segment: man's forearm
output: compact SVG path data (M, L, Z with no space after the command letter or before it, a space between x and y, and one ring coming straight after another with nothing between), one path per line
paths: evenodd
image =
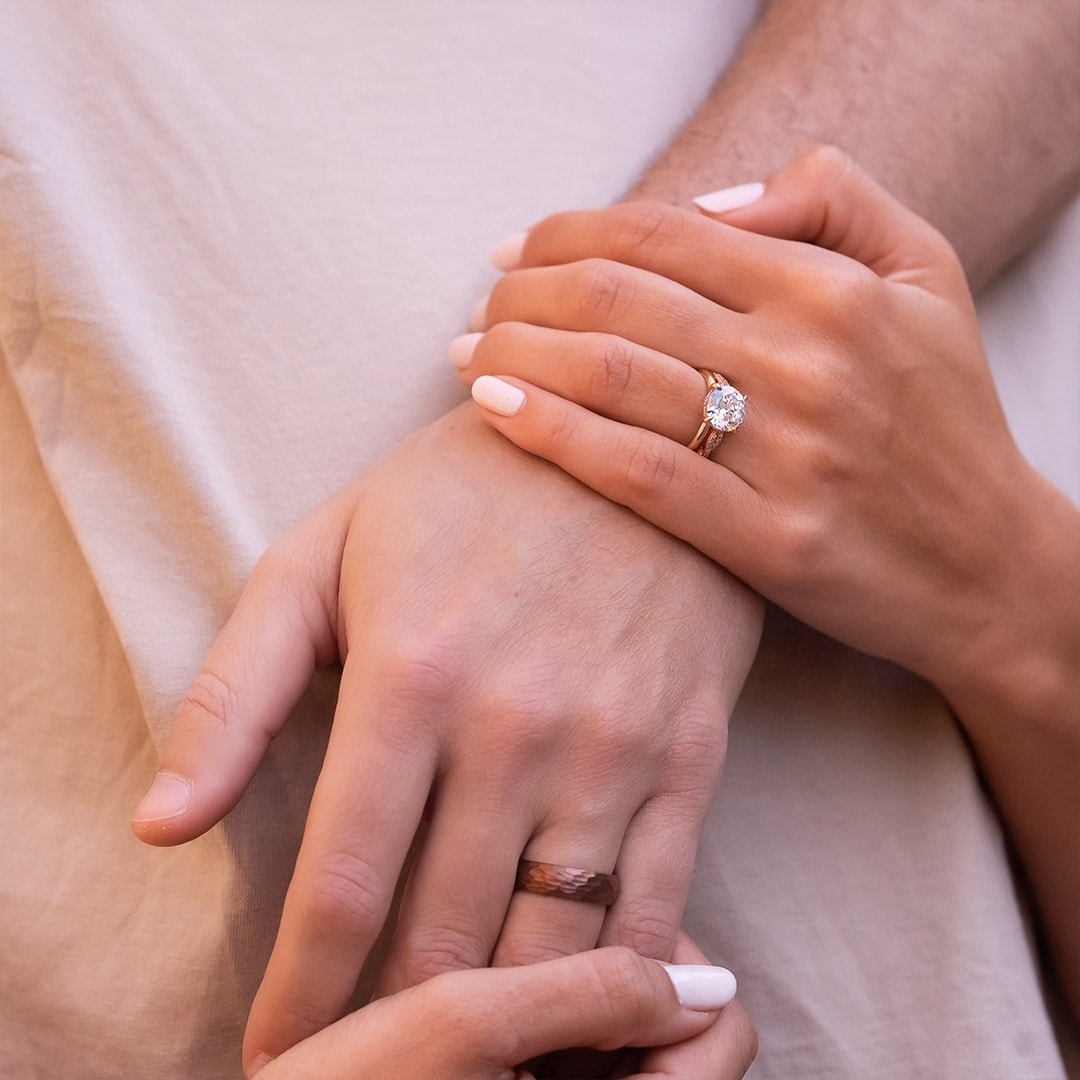
M908 205L935 224L958 249L974 289L982 286L1037 237L1046 224L1080 187L1080 4L1074 0L771 0L748 35L739 54L706 101L632 191L630 196L684 202L696 194L767 176L813 143L830 142L843 148Z

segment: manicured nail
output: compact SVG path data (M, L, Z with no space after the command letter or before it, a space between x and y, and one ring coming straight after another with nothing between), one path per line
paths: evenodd
M470 314L467 324L468 329L474 332L483 330L487 328L487 309L490 298L490 293L481 299L475 306Z
M737 985L734 975L728 969L706 965L673 965L663 964L674 987L676 995L683 1006L697 1011L707 1011L721 1008L735 997Z
M721 214L747 206L761 198L765 191L764 183L754 182L726 188L694 198L693 203L702 210L714 214Z
M156 776L152 785L133 814L133 821L145 822L165 820L179 816L187 810L191 794L191 782L173 774L161 773Z
M511 417L517 414L525 403L525 393L517 387L493 376L481 375L473 382L471 390L473 399L484 408L503 416Z
M484 335L480 333L468 333L457 337L452 340L448 349L449 359L458 370L465 370L470 364L477 345Z
M528 236L528 232L523 231L512 234L500 241L491 252L490 261L495 268L504 271L512 270L518 266L521 260L524 246Z

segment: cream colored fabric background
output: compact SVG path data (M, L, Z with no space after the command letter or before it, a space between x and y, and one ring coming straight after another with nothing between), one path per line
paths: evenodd
M7 0L0 11L0 636L0 801L5 817L0 884L0 1075L7 1080L235 1078L244 1014L265 959L325 738L334 683L319 677L238 810L210 835L178 851L143 850L129 835L127 816L150 777L171 712L264 546L344 481L462 396L445 363L445 345L493 278L484 258L493 241L551 210L609 202L630 184L706 91L752 14L752 4L649 0L293 3ZM1061 1075L1000 840L962 744L938 699L913 679L775 618L734 723L728 775L704 844L687 922L716 960L733 967L763 1035L755 1077L1045 1079ZM1020 439L1037 463L1077 499L1080 492L1080 314L1076 306L1080 213L1077 209L983 306L990 346Z

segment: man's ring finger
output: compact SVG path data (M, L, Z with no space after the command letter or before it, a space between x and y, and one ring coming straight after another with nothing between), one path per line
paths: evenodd
M609 906L614 903L618 893L618 881L615 875L521 858L519 862L515 886L517 890L543 895L560 896L568 899L591 902Z

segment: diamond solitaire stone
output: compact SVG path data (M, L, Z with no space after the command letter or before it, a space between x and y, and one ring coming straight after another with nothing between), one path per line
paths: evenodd
M728 384L713 388L706 397L704 407L705 417L714 429L721 432L732 432L744 422L746 397L734 387Z
M698 372L705 380L706 390L702 417L698 430L686 447L705 457L709 457L719 445L725 434L735 430L743 423L745 416L746 396L732 386L720 373L699 367Z

